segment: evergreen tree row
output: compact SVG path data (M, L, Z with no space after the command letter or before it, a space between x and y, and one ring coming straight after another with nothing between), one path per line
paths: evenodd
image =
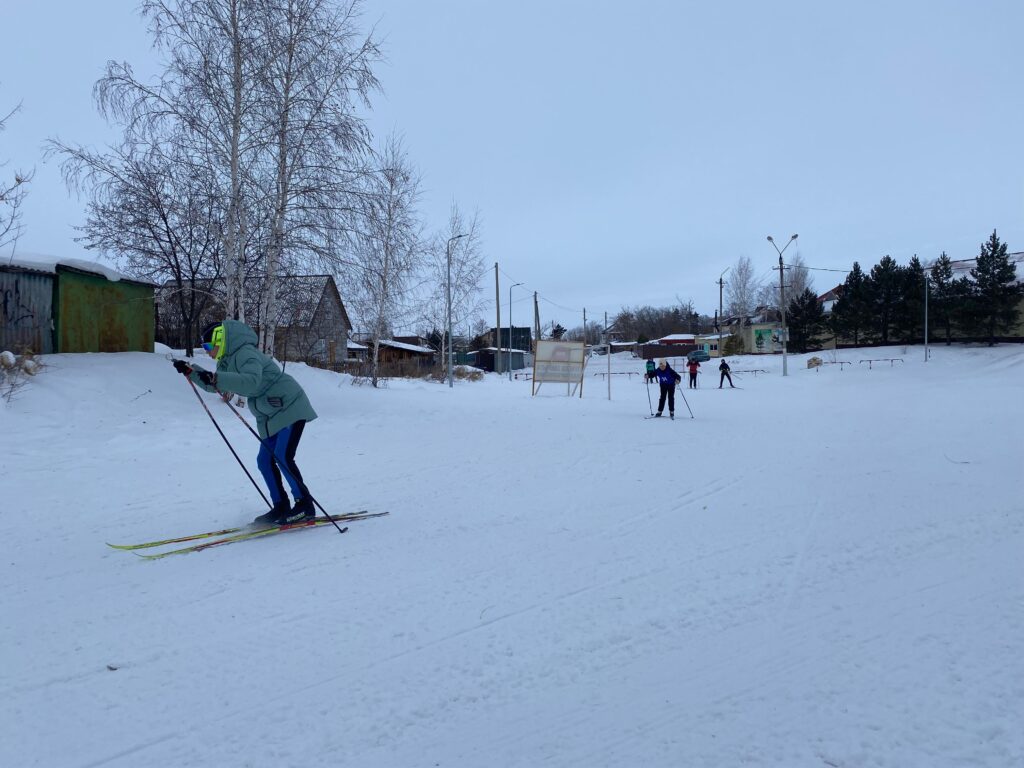
M923 339L926 271L916 256L905 266L900 266L887 254L866 275L857 261L842 285L841 294L830 315L825 315L814 293L807 288L787 305L787 323L792 349L802 352L820 348L823 337L834 336L840 341L857 345L919 342ZM964 340L985 340L991 345L1014 329L1019 320L1022 288L1016 281L1016 265L1009 259L1007 244L1000 241L994 230L991 237L983 244L970 275L954 278L951 261L944 251L927 273L929 337L943 339L948 345L955 337Z

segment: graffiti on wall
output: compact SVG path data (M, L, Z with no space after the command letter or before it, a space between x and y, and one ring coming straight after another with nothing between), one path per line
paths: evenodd
M35 314L29 306L22 300L19 280L15 278L13 287L0 291L0 303L5 324L15 328L24 325L35 326Z

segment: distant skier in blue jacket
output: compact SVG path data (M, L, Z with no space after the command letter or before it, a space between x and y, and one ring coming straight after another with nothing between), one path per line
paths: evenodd
M662 415L667 396L668 401L670 417L674 419L674 392L677 383L681 381L681 376L669 366L666 359L662 358L659 361L655 374L660 386L660 391L659 406L655 416L660 417Z

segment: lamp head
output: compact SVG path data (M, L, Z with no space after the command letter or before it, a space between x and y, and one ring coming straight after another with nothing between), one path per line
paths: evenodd
M793 234L791 237L791 241L794 240L795 240L799 237L798 236L797 234Z
M770 242L774 242L773 237L769 235L768 237L767 235L767 240Z

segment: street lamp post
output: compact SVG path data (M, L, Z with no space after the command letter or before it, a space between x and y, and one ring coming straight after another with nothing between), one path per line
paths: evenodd
M787 342L788 330L786 326L785 311L784 272L784 265L782 255L787 248L798 238L798 234L793 234L790 239L780 251L772 236L767 236L767 240L771 243L779 255L780 285L780 300L782 320L782 346L783 376L788 376L787 361Z
M466 234L460 234L448 239L446 247L447 263L447 273L446 292L447 314L448 352L447 372L449 387L453 389L453 346L452 323L451 280L451 246L453 242L461 238L466 237Z
M509 331L510 329L508 344L509 344L508 361L508 369L509 381L512 381L512 345L513 327L511 311L512 311L512 288L522 285L522 283L515 283L509 286Z

